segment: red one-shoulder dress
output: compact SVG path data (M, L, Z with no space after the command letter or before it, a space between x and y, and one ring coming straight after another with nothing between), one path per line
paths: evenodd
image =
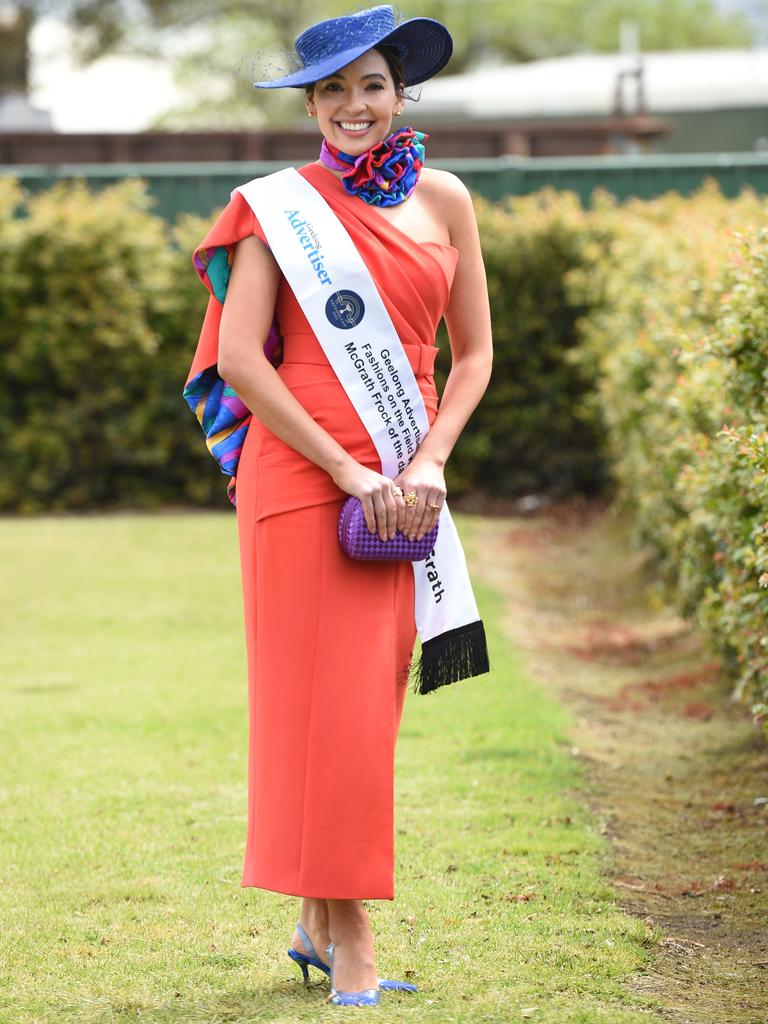
M236 466L236 506L242 579L248 672L249 740L247 826L242 885L308 897L394 899L393 777L395 749L416 635L413 572L410 562L353 561L338 548L337 521L345 495L326 472L296 451L252 417ZM448 302L459 252L448 244L415 242L378 212L345 191L339 179L317 163L298 170L323 195L350 234L371 273L415 373L431 425L439 404L434 382L435 332ZM359 462L380 472L382 467L371 439L336 376L285 278L278 289L276 312L284 353L277 371L294 397ZM267 241L248 203L237 192L197 251L229 248L251 233ZM189 378L215 364L221 303L213 295Z

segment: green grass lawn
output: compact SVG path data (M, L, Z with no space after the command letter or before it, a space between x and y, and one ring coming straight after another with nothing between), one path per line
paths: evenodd
M247 689L235 517L224 514L5 519L0 526L2 621L2 774L0 784L0 1022L217 1022L330 1020L344 1011L324 1004L325 981L302 988L299 971L285 954L300 902L296 898L240 887L246 821ZM657 936L619 910L600 870L607 852L599 825L579 804L580 766L570 752L568 715L544 690L527 679L500 629L502 598L475 583L491 642L492 674L423 696L408 694L397 754L397 899L368 903L376 934L379 974L416 980L420 994L383 993L377 1020L569 1022L619 1024L660 1019L624 987L622 980L648 963ZM471 521L460 520L471 551Z

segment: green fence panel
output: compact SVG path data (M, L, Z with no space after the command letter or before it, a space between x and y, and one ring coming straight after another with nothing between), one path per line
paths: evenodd
M708 177L717 180L724 195L737 196L743 186L748 185L760 193L768 193L768 154L760 153L676 154L646 156L558 158L527 160L521 168L523 175L522 191L528 193L548 185L577 192L586 204L595 188L602 186L622 200L632 197L652 198L668 191L675 191L685 195L695 191Z
M651 198L671 189L685 195L697 189L707 177L716 179L725 195L736 196L745 184L762 194L768 193L768 153L716 153L552 158L526 158L507 156L497 158L431 161L429 165L447 169L457 174L472 190L495 202L508 194L522 195L547 186L577 192L586 205L593 191L600 186L623 200L632 197ZM286 165L272 162L250 163L195 163L32 166L0 166L0 174L15 176L31 193L46 188L57 180L79 178L96 188L129 177L143 177L156 200L158 213L173 221L182 211L205 215L226 204L233 187Z

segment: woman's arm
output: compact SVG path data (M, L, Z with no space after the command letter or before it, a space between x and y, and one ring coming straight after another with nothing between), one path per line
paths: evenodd
M442 504L446 491L443 472L445 464L463 429L487 388L492 368L492 334L487 284L477 224L470 194L461 181L452 174L432 170L431 193L438 197L442 217L448 220L451 243L460 251L449 302L444 315L450 340L452 363L440 403L438 415L412 461L395 480L406 491L416 491L420 499L418 504L406 510L403 529L410 536L420 537L431 529L440 513L426 509L426 504Z
M341 489L360 498L368 527L373 533L376 529L383 540L394 535L401 498L393 497L391 479L364 467L351 457L331 435L317 423L291 393L263 352L263 342L271 327L280 278L280 270L272 254L259 238L250 235L237 244L221 320L219 338L218 372L235 390L257 419L285 442L326 471Z

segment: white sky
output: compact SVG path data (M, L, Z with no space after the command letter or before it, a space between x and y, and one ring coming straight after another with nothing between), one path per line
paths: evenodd
M77 68L68 55L68 30L54 19L46 18L38 22L33 31L31 40L32 72L31 101L34 106L51 112L54 128L63 132L115 132L140 130L146 128L155 116L173 104L178 97L169 64L142 59L116 56L102 59L87 68Z

